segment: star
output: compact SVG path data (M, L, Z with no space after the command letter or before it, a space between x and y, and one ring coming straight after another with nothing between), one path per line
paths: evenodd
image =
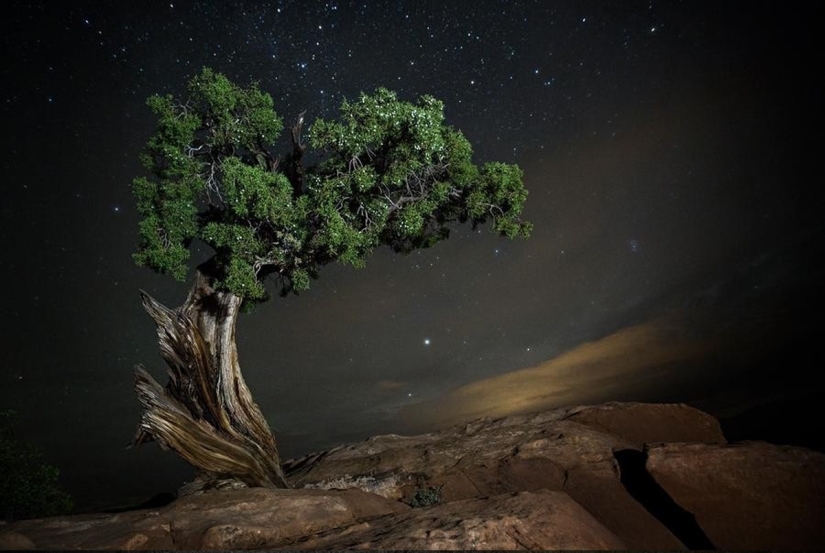
M429 338L425 338L423 341L423 342L425 346L429 346L431 344L431 340Z

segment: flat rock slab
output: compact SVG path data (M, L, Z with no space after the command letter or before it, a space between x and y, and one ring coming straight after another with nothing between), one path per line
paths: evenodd
M625 549L624 543L563 492L542 491L500 495L484 499L468 499L386 516L348 528L343 532L325 532L288 546L295 549L372 549L395 550L459 550L482 549L505 550L614 550Z
M624 543L565 493L548 491L507 494L484 499L471 499L417 509L357 490L331 491L254 489L211 492L178 500L165 508L107 515L57 517L17 522L0 534L0 549L81 549L250 550L279 548L298 549L585 549L624 549Z
M647 463L648 471L664 490L683 508L694 515L699 525L716 548L724 549L781 550L825 550L825 454L797 447L772 445L764 442L745 442L733 445L685 444L660 444L649 447Z
M609 403L579 410L567 419L581 423L627 439L640 448L646 443L661 442L696 442L714 444L725 444L726 440L719 422L715 417L684 404Z
M110 514L65 516L15 522L0 534L0 549L195 549L256 549L277 547L284 542L332 528L344 527L369 518L411 509L406 505L355 489L345 490L279 490L255 488L239 490L218 491L185 497L159 509Z

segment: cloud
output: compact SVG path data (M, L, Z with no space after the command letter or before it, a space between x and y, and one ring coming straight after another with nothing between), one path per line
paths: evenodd
M380 392L387 393L394 393L399 391L406 385L402 382L393 380L383 380L377 383L377 387Z
M537 411L567 405L606 401L636 391L641 393L655 386L672 367L705 357L713 348L712 342L688 338L676 317L662 317L649 322L625 328L598 340L584 343L535 367L518 370L465 385L435 399L406 406L398 413L403 425L416 429L438 428L486 416L498 417L516 413Z

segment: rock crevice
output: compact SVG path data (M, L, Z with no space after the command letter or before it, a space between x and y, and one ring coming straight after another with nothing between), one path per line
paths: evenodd
M643 451L627 449L614 452L614 456L619 464L620 472L620 481L630 495L661 523L689 549L712 550L716 548L696 521L695 516L678 505L656 481L646 469L647 454Z

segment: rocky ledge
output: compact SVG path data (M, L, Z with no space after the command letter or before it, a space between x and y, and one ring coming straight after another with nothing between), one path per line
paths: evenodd
M612 403L560 409L537 414L479 420L442 431L416 436L383 435L290 461L284 465L293 490L233 489L189 493L160 508L103 514L66 516L14 522L0 529L0 549L639 549L825 549L825 535L819 530L825 517L825 454L801 448L758 442L727 443L716 418L683 404Z

